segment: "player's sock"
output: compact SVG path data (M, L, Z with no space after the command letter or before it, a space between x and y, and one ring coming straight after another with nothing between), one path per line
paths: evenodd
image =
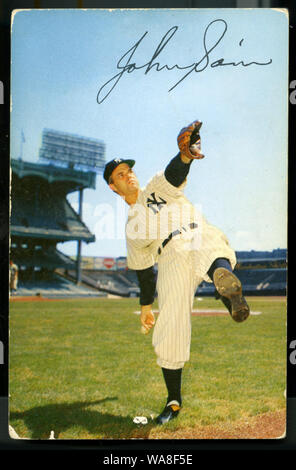
M207 273L211 280L213 281L213 276L214 272L217 268L221 268L221 267L225 268L231 272L232 272L232 268L228 259L224 258L217 258L212 264L210 268Z
M181 388L182 368L178 369L170 369L162 368L163 375L166 385L168 393L167 404L171 404L175 405L179 404L181 406L182 402L181 395Z

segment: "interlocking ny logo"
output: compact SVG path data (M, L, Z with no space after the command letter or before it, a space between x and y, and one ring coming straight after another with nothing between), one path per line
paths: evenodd
M155 193L156 192L154 192L150 194L150 197L153 199L147 198L146 204L147 202L147 207L151 209L155 214L158 213L167 202L163 199L160 196L158 201L156 198Z

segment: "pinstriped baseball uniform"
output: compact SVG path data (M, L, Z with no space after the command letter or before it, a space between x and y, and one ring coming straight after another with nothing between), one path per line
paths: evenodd
M163 172L158 172L149 182L146 187L140 190L136 204L130 207L126 226L127 258L128 268L135 270L143 270L157 263L158 267L157 288L159 307L159 314L154 328L152 341L157 357L158 366L168 369L175 369L182 368L190 355L191 325L191 313L195 292L199 284L204 280L212 282L207 273L212 263L218 258L228 258L233 269L236 263L236 257L225 236L219 229L209 224L200 212L188 201L183 192L186 181L180 186L176 187L169 183Z

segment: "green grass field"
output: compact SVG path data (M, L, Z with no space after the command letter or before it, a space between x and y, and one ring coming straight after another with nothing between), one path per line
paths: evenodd
M51 429L59 439L123 439L139 438L150 439L195 436L194 430L210 427L225 429L266 414L285 410L286 366L286 301L280 298L270 299L255 297L248 300L252 311L261 312L261 315L251 315L245 323L237 324L228 315L210 316L192 316L192 341L190 362L185 365L183 376L183 409L177 419L161 427L155 425L151 417L157 415L165 404L166 390L151 343L151 333L145 336L140 333L140 319L133 311L139 310L138 299L74 299L30 302L14 301L10 302L10 354L9 363L10 423L21 438L48 439ZM195 300L194 309L223 309L222 303L213 299L207 298L201 301ZM146 416L149 423L145 426L133 424L134 416Z

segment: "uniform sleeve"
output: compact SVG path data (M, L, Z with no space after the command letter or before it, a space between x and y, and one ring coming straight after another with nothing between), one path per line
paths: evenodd
M170 162L167 166L164 173L165 177L170 184L176 187L178 187L182 185L182 184L185 180L188 174L193 160L191 160L189 164L185 163L181 160L180 153L178 153Z
M157 276L153 266L143 270L137 270L136 272L139 284L140 290L140 305L151 305L154 300L156 288L156 280Z
M154 265L155 261L153 256L150 251L149 247L136 247L134 243L127 239L127 264L129 269L136 270L140 270L145 269Z
M179 186L175 186L169 182L165 175L165 171L160 171L150 180L145 189L145 195L155 192L162 197L166 199L174 199L177 197L181 197L184 193L184 189L186 185L186 178Z

